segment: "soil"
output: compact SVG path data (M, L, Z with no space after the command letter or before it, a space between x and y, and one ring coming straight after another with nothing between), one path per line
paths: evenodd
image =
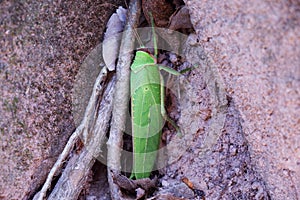
M196 34L190 34L184 52L186 60L198 67L179 78L180 84L174 86L174 91L179 91L180 95L167 104L169 112L183 131L183 136L178 136L165 129L168 158L168 166L160 170L159 187L153 195L160 197L194 199L198 195L181 180L186 177L206 199L300 199L300 93L300 3L296 1L236 1L224 2L185 0ZM2 0L0 4L0 87L1 91L0 104L0 125L1 149L0 199L30 199L40 188L45 180L46 176L76 125L77 120L72 113L72 91L77 74L84 60L95 47L101 42L106 23L109 17L123 1L54 1L50 4L44 1L16 1ZM97 162L91 173L90 184L85 186L79 199L109 199L105 166ZM83 92L88 95L91 88ZM93 76L89 82L93 84Z

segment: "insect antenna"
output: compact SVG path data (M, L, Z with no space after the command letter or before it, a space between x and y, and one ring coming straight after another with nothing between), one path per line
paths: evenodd
M154 50L154 56L156 60L158 55L157 45L157 41L154 25L154 20L151 12L149 12L149 15L151 20L152 32L153 36Z
M145 48L145 47L136 29L133 29L134 34L136 39L137 39L137 41L141 48ZM129 8L129 7L126 0L125 0L125 4L127 8L128 10ZM132 14L128 12L128 16L131 17L133 17L130 15ZM132 26L132 24L129 25Z

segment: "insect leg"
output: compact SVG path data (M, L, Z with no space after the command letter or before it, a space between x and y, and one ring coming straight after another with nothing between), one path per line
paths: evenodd
M161 74L160 73L161 81L161 114L164 119L165 120L169 122L176 130L176 131L180 136L182 135L180 130L179 126L177 126L175 122L168 116L165 109L165 105L164 101L165 97L164 80Z
M181 75L181 73L171 68L161 65L158 66L160 70L163 70L173 75L177 75L175 76Z

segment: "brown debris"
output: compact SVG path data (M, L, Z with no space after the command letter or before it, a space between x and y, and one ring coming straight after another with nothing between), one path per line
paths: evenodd
M152 14L155 26L162 27L167 27L167 26L169 22L169 18L173 13L175 10L175 8L171 1L163 0L156 0L152 1L148 0L143 0L142 2L142 6L143 12L148 23L149 24L151 24L151 19L149 13L151 13Z
M201 200L205 200L205 195L204 191L200 190L201 189L196 189L194 185L188 178L184 177L183 179L182 177L182 182L183 182L194 192L195 196L198 196L196 197L203 199Z
M187 198L182 198L174 196L171 194L158 194L160 195L156 195L156 196L149 199L150 200L187 200Z
M134 180L130 179L123 175L112 172L112 178L114 183L124 190L129 193L136 193L137 199L139 199L143 197L147 192L156 187L157 183L157 177L153 178L155 179L146 178Z
M188 8L184 4L184 2L180 0L168 1L167 0L161 1L156 1L158 0L153 1L143 0L142 3L142 7L144 15L149 25L152 25L151 18L150 14L151 15L152 15L154 23L155 26L160 27L167 27L171 29L171 30L188 29L193 29L192 23L191 22Z

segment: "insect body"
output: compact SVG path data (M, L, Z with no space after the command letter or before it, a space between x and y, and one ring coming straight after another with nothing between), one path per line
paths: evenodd
M137 51L134 62L131 67L131 78L130 82L131 86L131 96L132 118L133 142L134 153L133 164L133 175L137 179L149 177L154 165L156 158L156 152L159 146L161 133L161 130L164 124L161 109L162 111L161 104L162 99L161 96L161 84L159 68L155 63L155 59L145 52L141 51Z
M164 125L165 119L168 121L178 130L177 125L167 117L164 106L164 88L163 79L160 73L160 70L164 70L174 75L179 75L182 74L170 68L164 66L158 65L156 61L157 54L157 47L155 31L153 25L154 23L151 15L154 47L154 56L152 56L148 53L140 50L136 52L135 58L133 63L131 66L131 75L130 79L132 124L133 152L133 168L131 178L135 177L137 179L149 177L154 167L159 146L162 129Z
M162 69L168 72L176 75L180 75L180 73L172 69L156 64L156 58L143 51L137 51L134 62L131 67L131 78L130 82L131 86L131 98L132 120L133 142L133 150L134 154L133 161L133 172L131 176L137 179L149 177L152 170L155 164L157 153L159 146L161 133L164 123L164 119L167 119L164 108L164 89L162 77L159 71Z

